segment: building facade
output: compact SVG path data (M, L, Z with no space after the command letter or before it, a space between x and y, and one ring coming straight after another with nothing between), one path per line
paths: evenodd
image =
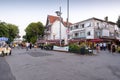
M105 18L105 20L103 20L96 18L93 17L93 18L88 19L74 24L70 26L70 39L88 39L86 40L93 39L99 39L110 40L115 39L120 37L120 32L116 24L116 23L108 21L108 17Z
M66 30L67 32L66 22L64 22L62 18L60 20L60 17L49 15L48 15L45 29L45 37L44 35L45 40L59 40L61 36L61 38L62 40L66 38L67 38L67 34Z

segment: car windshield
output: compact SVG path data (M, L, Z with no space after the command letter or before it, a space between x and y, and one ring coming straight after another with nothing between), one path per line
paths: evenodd
M0 41L0 47L4 47L6 44L6 42L4 41Z

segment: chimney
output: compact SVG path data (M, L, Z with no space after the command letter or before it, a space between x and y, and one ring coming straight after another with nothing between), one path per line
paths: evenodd
M107 23L108 21L108 16L107 16L104 18Z

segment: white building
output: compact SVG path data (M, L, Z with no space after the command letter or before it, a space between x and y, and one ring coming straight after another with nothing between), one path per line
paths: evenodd
M117 27L116 23L108 21L108 17L105 18L105 20L103 20L96 18L93 17L93 18L88 19L74 24L70 26L70 39L98 39L100 38L105 40L106 38L106 40L111 39L117 39L115 38L120 37L120 32L118 28Z
M60 38L60 32L61 34L61 39L64 40L67 38L67 34L66 30L67 32L66 22L63 22L63 21L62 17L60 22L60 17L49 15L47 17L46 27L45 32L45 37L44 35L46 41L47 40L59 40ZM60 30L60 26L61 24L61 28ZM61 29L61 33L60 31Z

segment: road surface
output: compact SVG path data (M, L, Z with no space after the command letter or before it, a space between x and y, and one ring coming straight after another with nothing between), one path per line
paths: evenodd
M38 49L34 49L27 51L24 49L13 49L13 54L10 56L6 56L5 59L8 64L9 64L12 74L15 76L16 80L120 80L120 54L114 54L110 53L107 51L102 51L98 54L93 56L78 55L71 53L59 52L53 51L49 51ZM6 66L8 66L7 64Z

